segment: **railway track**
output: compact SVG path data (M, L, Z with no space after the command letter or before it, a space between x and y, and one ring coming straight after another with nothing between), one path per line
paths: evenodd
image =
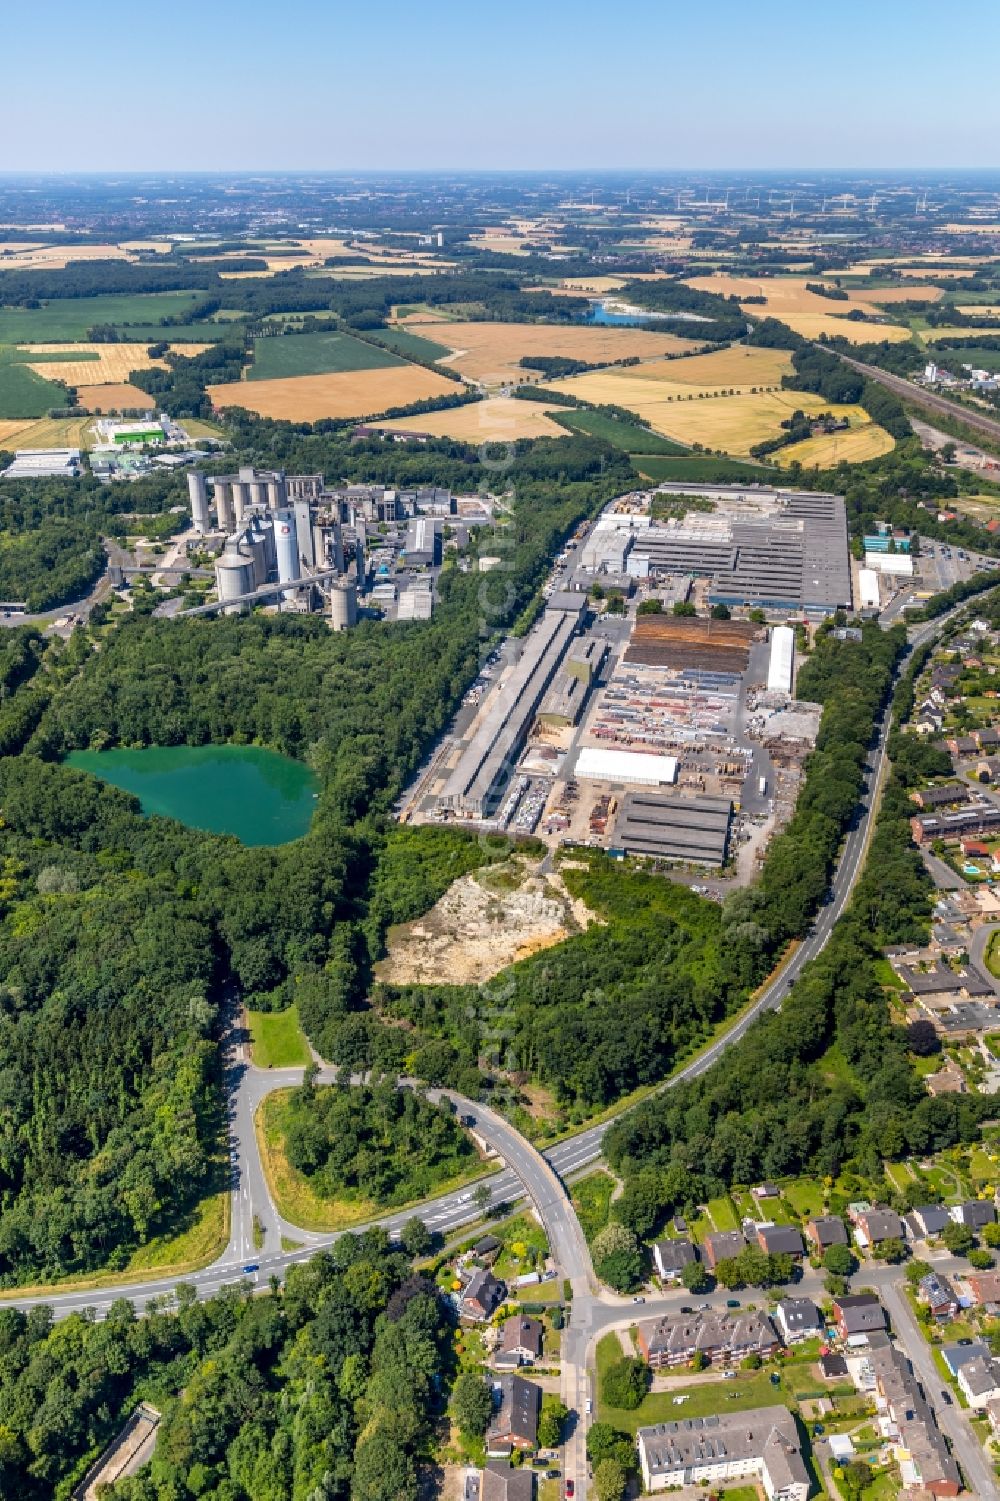
M928 392L906 379L840 354L844 362L902 398L915 402L929 410L952 418L1000 443L1000 421L952 402L936 393Z

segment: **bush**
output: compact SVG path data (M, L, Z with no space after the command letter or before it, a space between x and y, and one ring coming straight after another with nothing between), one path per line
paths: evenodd
M622 1357L607 1368L602 1379L601 1394L602 1400L609 1406L623 1410L633 1410L639 1407L648 1390L650 1382L650 1370L642 1359L631 1357Z
M990 1252L984 1249L975 1248L969 1251L967 1258L971 1266L978 1270L984 1271L994 1267L994 1259Z

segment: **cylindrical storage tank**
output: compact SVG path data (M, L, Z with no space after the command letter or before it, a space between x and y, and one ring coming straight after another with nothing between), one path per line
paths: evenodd
M249 486L241 481L234 481L232 485L233 506L236 524L240 524L248 507L249 493Z
M277 562L273 520L269 514L257 515L254 520L254 532L262 538L265 550L265 557L268 579L274 577L277 571Z
M243 603L226 605L225 601L231 601L250 592L255 588L253 559L239 552L224 552L215 563L216 583L219 600L223 603L222 613L228 614L239 613L247 606Z
M261 587L268 582L267 550L264 536L255 530L248 531L247 544L253 564L254 585L255 589Z
M354 582L347 580L339 580L332 583L330 592L331 606L330 626L335 631L342 631L354 627L357 621L357 594Z
M212 484L219 525L221 529L228 533L233 531L236 525L236 519L232 495L232 487L230 483L221 479L213 479Z
M300 570L294 514L286 509L275 513L274 524L278 579L281 584L294 582L300 578ZM286 599L293 599L297 591L293 589L285 589L284 594Z
M190 471L187 477L193 525L196 531L203 534L209 530L209 513L206 477L202 471Z
M287 486L284 474L278 473L267 481L268 503L271 509L277 511L285 508L287 504Z
M255 480L249 487L251 504L256 507L266 508L268 504L268 486L266 482L262 480Z

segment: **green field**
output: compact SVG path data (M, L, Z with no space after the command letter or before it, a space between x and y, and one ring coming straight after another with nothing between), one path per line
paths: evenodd
M707 483L745 481L766 485L780 479L780 472L774 469L751 465L725 458L687 454L677 457L655 455L647 457L630 447L634 465L645 478L655 484L667 481L686 481Z
M246 1013L251 1036L254 1064L261 1068L275 1068L305 1066L310 1062L309 1050L300 1026L296 1006L292 1004L283 1011L271 1013L250 1011Z
M0 307L0 344L85 341L87 329L98 324L155 324L161 317L181 315L205 294L179 291L175 292L140 294L112 294L88 298L68 298L52 300L35 309ZM157 328L152 336L156 338L176 337L178 330Z
M598 1170L587 1175L572 1185L571 1191L572 1201L588 1243L592 1241L594 1237L608 1223L611 1199L615 1184L609 1173Z
M133 343L147 343L167 340L172 343L188 342L209 344L217 341L234 330L234 325L212 321L201 321L166 328L150 323L131 324L121 330L122 341Z
M992 372L1000 371L1000 350L966 346L951 348L942 348L939 355L939 361L947 370L965 364ZM992 294L995 299L1000 299L1000 293Z
M622 451L635 455L679 456L687 454L688 450L678 443L602 412L583 409L567 409L550 413L554 421L576 433L583 433L606 441Z
M0 420L41 418L52 408L66 406L66 389L43 378L23 364L0 362Z
M449 348L424 337L400 328L381 328L371 331L371 337L389 350L405 358L436 361L447 355L451 352Z
M306 334L289 333L254 339L254 361L247 373L248 380L261 380L356 371L399 365L405 363L396 355L340 331Z

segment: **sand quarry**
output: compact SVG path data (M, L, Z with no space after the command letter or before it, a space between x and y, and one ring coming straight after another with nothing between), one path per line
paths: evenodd
M478 984L490 979L510 964L556 944L598 920L583 903L572 898L558 872L539 874L537 863L519 862L516 866L490 867L458 879L426 915L391 931L388 956L376 967L377 979L395 985L427 983Z

